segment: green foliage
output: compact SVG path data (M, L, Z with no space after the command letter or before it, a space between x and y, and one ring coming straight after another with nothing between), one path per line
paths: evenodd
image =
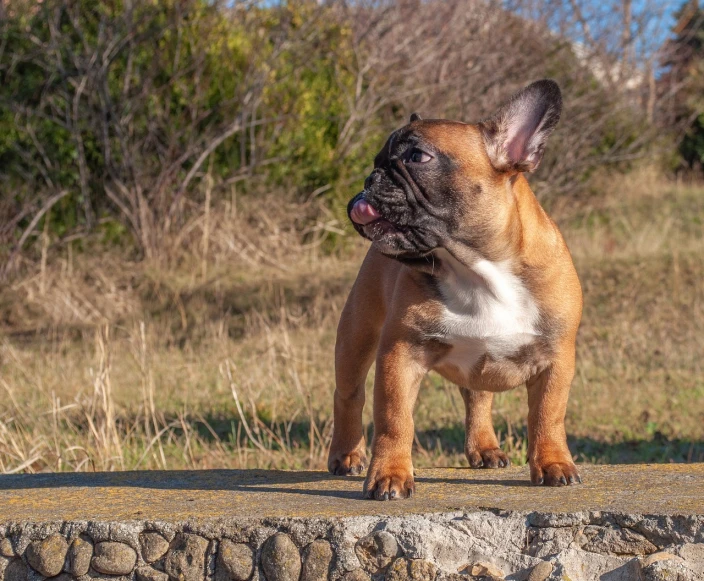
M670 68L667 77L684 88L676 96L679 119L691 120L686 132L679 145L679 152L688 168L704 166L704 12L697 1L687 0L682 6L676 15L678 22L674 29L675 35L668 45L669 53L675 55L664 63Z
M341 86L349 82L338 65L351 31L332 19L326 20L322 14L311 14L315 7L302 5L298 10L288 6L289 15L295 29L300 29L303 23L314 18L319 19L313 42L316 48L315 52L301 51L299 47L283 51L270 75L270 82L264 91L263 106L273 115L282 119L279 126L272 128L270 156L281 160L269 170L269 177L274 183L287 186L293 184L301 191L311 190L335 182L340 176L340 167L333 162L339 133L339 121L344 115L344 104Z
M682 156L691 168L697 162L700 166L704 164L704 114L700 114L694 121L681 143L679 148Z
M57 0L42 3L37 9L11 15L2 26L3 51L0 55L0 156L3 190L21 203L48 198L54 191L71 191L54 210L53 225L61 230L94 225L91 216L120 219L143 245L147 244L143 204L147 206L152 225L169 221L180 187L202 152L237 119L243 127L212 149L212 171L222 179L244 175L306 195L317 189L334 190L334 184L360 173L370 160L368 148L362 148L341 164L337 142L347 117L345 95L355 81L349 73L351 31L349 25L315 2L303 1L245 9L202 0L138 3L134 9L115 0L85 1L68 5ZM106 194L113 183L124 185L122 197ZM190 192L198 180L188 182Z

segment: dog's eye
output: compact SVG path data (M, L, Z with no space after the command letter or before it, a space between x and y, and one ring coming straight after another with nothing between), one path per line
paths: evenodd
M425 152L418 149L413 149L409 157L409 161L413 163L425 163L429 162L433 157Z

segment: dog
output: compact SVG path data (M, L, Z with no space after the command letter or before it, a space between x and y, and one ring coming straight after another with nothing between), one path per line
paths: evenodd
M371 459L364 484L364 497L380 500L407 498L415 492L412 452L414 437L413 409L423 376L432 369L459 387L465 404L465 452L470 468L508 467L510 461L500 447L491 420L492 395L525 384L528 392L528 458L532 484L558 486L582 482L567 445L564 418L575 365L575 343L582 310L581 286L568 249L559 230L540 205L523 174L539 167L547 140L559 120L563 103L557 83L546 78L523 88L486 120L473 124L444 120L424 120L414 112L408 125L392 133L377 157L361 192L349 202L347 213L357 232L372 242L340 317L335 352L334 430L328 460L329 472L338 475L355 475L367 468L366 447L362 424L366 375L376 360L373 409L374 425Z

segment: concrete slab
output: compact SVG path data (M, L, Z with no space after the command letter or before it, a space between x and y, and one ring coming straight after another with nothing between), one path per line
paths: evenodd
M171 520L204 519L224 516L245 518L290 517L333 517L444 512L477 508L554 513L568 513L584 511L610 511L628 513L704 515L704 464L581 466L584 484L559 488L535 487L530 484L527 467L492 470L449 469L417 470L417 494L413 499L387 502L368 501L361 498L362 477L334 477L325 472L307 472L251 470L171 471L19 475L0 475L0 523L10 521L167 519Z

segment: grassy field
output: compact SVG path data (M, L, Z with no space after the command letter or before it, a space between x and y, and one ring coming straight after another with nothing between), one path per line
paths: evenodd
M53 248L44 236L42 259L28 268L29 274L0 290L0 470L4 472L237 467L324 468L331 429L334 336L337 318L367 246L330 214L311 204L283 204L277 199L238 200L234 197L186 226L172 253L156 262L131 262L114 252L81 251L80 242ZM567 415L570 446L578 463L704 461L704 188L663 182L643 171L610 185L608 191L578 205L556 203L552 210L571 248L584 289L585 309L578 342L578 366ZM462 401L456 387L431 374L424 381L416 412L416 466L464 466ZM526 396L523 387L495 398L494 418L502 443L514 462L526 461ZM299 228L305 216L319 216L316 227ZM328 250L330 236L344 236L333 253ZM365 421L371 434L371 410L368 405Z

